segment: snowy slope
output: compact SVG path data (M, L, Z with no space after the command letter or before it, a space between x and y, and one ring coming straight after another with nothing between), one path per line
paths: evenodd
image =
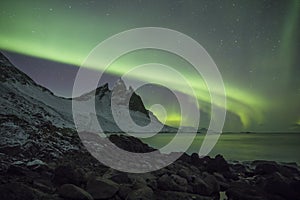
M0 53L0 68L1 72L0 81L1 86L0 89L1 94L0 99L0 116L9 115L16 116L20 119L25 120L26 122L35 126L40 126L50 124L60 128L68 128L75 129L72 114L72 99L68 99L56 96L52 92L45 88L36 84L34 81L11 64L7 58ZM123 122L121 114L128 110L126 102L130 99L129 108L131 117L136 124L144 126L148 124L150 117L153 121L153 130L159 127L163 127L162 132L176 132L175 128L162 125L152 113L146 110L140 97L133 92L131 88L127 89L122 80L120 80L115 85L112 91L109 89L107 83L95 91L95 101L97 117L102 129L106 132L120 132L121 130L116 124L111 112L112 107L111 104L112 93L114 100L113 107L120 111L119 122L122 126L122 130L128 132L136 130L134 127ZM91 97L92 91L74 99L77 101L91 101ZM92 112L87 109L83 109L83 112ZM128 98L132 95L132 99Z

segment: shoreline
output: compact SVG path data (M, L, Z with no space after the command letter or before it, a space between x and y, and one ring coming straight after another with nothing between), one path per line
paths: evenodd
M178 160L166 167L156 171L141 174L125 173L104 166L86 151L78 137L63 138L70 141L76 148L64 150L58 149L64 153L60 155L55 155L56 150L39 147L34 143L18 146L1 146L0 150L1 162L0 175L1 179L0 192L4 195L2 200L25 199L52 199L56 200L67 199L109 199L113 200L128 199L197 199L201 200L218 199L226 193L227 199L264 199L268 200L299 199L300 173L298 165L291 165L281 164L273 161L255 160L249 163L235 162L229 162L219 155L213 158L208 156L201 158L196 154L189 155L185 153ZM136 138L120 135L114 135L109 138L115 145L125 150L139 153L153 151L153 148ZM19 147L23 155L16 153ZM36 153L32 150L36 147ZM13 190L18 192L9 192Z

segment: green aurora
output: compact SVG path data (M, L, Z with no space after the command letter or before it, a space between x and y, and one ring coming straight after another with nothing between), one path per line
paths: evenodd
M297 86L291 86L290 80L294 75L295 64L299 66L297 60L299 44L299 16L300 10L299 1L295 0L284 4L286 13L277 17L273 35L269 35L268 38L277 42L276 50L271 55L267 49L275 45L265 38L252 42L251 48L246 46L247 37L256 38L249 33L239 32L244 38L236 37L221 31L231 25L221 26L218 36L212 32L204 34L199 21L198 29L183 25L184 19L187 25L193 16L181 14L188 10L192 10L196 7L203 7L205 2L187 1L180 5L180 12L170 15L168 20L160 20L160 18L148 19L152 15L164 17L169 17L165 13L169 6L158 8L154 5L149 6L148 2L142 2L142 11L136 10L138 5L126 6L123 1L98 2L97 9L90 5L83 2L67 1L51 1L46 2L30 1L23 2L6 0L0 3L1 10L0 25L0 48L3 50L76 66L80 66L91 50L102 41L115 34L133 28L147 26L159 26L177 30L191 36L206 48L219 67L226 86L227 108L229 115L237 116L241 126L237 125L237 129L252 130L269 130L272 124L260 129L261 125L273 120L274 110L283 115L287 114L291 115L285 119L285 125L274 129L287 130L287 123L299 124L299 113L290 113L290 110L285 108L287 99L282 97L274 98L277 94L270 92L273 87L277 87L278 91L283 90L287 92L298 90ZM127 54L121 57L111 65L107 73L120 76L136 66L147 63L161 63L173 67L184 75L196 91L199 102L199 109L209 115L210 111L210 96L202 78L195 74L191 66L184 60L170 53L154 50L142 50ZM249 13L243 14L245 6L253 10L265 7L261 1L240 1L241 9L237 10L232 10L238 3L231 3L227 2L222 3L223 8L224 22L238 21L246 24ZM178 82L170 77L162 77L154 72L150 74L133 74L131 78L143 81L150 81L157 79L164 82L165 87L174 89L181 93L188 95L185 84ZM177 109L170 104L167 108L168 113L166 117L158 110L152 110L160 120L175 126L182 121L187 126L192 119L187 116L181 116ZM286 98L294 98L291 103L297 111L299 95L294 93ZM260 13L252 15L261 17L261 26L271 27L270 22L263 19ZM104 66L98 63L86 67L98 70L103 70ZM228 50L230 45L240 42L239 50ZM254 79L250 85L247 78L242 78L245 71ZM265 77L271 77L279 80L274 85ZM239 55L242 45L247 49L243 55ZM254 66L257 71L255 75L251 74L253 70L249 68ZM209 24L218 23L215 16ZM249 32L258 25L249 26ZM211 27L203 22L203 28ZM243 63L250 67L246 69L242 67ZM159 98L145 95L143 98ZM232 130L236 125L228 125ZM200 20L202 14L194 21ZM225 39L220 40L223 33ZM276 76L272 75L271 71L275 72ZM235 68L232 70L226 70L231 67ZM148 108L152 105L145 104ZM215 43L221 41L221 45ZM239 61L231 61L235 59Z

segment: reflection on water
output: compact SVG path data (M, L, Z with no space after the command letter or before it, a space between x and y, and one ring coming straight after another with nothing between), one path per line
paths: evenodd
M257 160L261 159L268 160L273 160L281 162L295 162L300 163L300 158L299 154L300 150L300 133L232 133L227 133L221 135L216 145L213 149L209 154L210 156L214 156L218 154L222 154L226 159L231 160L245 161L248 160ZM168 134L164 133L162 134L158 134L153 137L149 138L143 138L142 140L146 143L153 147L157 148L161 148L167 144L174 138L174 134ZM200 147L205 136L198 134L189 149L186 152L190 154L195 152L199 152ZM184 137L183 135L178 137ZM176 152L176 149L172 150Z

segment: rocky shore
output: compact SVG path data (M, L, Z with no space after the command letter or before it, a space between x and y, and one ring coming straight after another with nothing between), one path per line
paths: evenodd
M44 135L30 134L25 143L2 143L5 137L1 137L2 142L0 148L0 192L2 200L42 200L53 199L57 200L64 199L82 200L103 199L119 200L123 199L132 200L169 199L200 200L219 199L242 200L281 200L285 199L294 200L300 199L300 173L299 168L296 163L282 164L271 161L256 161L244 163L237 162L229 163L220 154L214 158L207 157L201 158L196 154L189 155L184 154L174 163L160 170L149 173L139 174L133 174L116 171L103 165L95 159L85 150L78 137L68 133L69 130L59 130L52 127L44 127ZM134 152L147 152L155 150L143 143L139 139L128 136L118 135L111 135L110 140L118 146L126 150ZM48 132L56 133L56 135L46 134Z

